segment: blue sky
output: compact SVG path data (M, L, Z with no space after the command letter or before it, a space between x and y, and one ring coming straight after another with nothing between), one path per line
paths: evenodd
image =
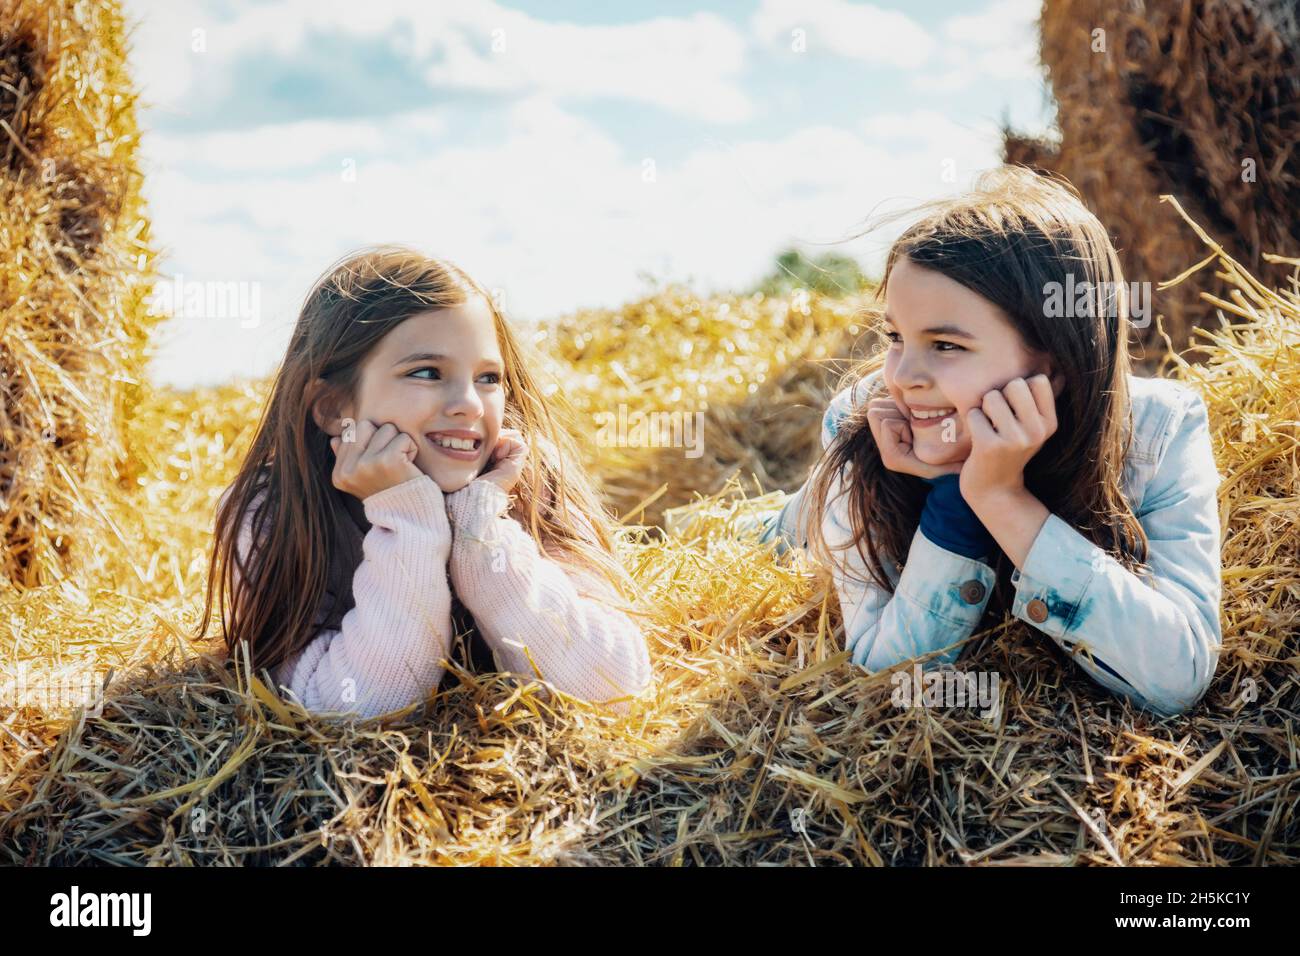
M1031 132L1047 129L1052 114L1036 59L1038 0L937 0L911 3L790 0L686 4L377 0L267 0L255 4L201 0L125 0L134 27L131 58L142 94L146 191L172 294L240 283L244 307L193 304L164 325L153 375L183 386L271 372L279 360L302 297L314 278L338 257L361 245L396 240L457 261L498 293L510 315L531 322L581 307L619 304L645 291L645 278L692 281L701 291L745 287L770 269L775 254L794 242L817 250L844 237L870 213L954 192L998 159L998 128L1003 119ZM876 267L891 235L880 233L836 247Z

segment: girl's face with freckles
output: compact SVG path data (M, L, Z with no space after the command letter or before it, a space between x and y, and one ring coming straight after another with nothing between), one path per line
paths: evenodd
M417 452L414 465L434 480L445 494L464 488L489 464L501 430L505 407L502 358L491 311L480 295L471 293L465 303L452 307L415 314L387 333L367 356L361 367L354 400L343 405L340 415L359 421L368 419L378 426L389 422L416 441Z
M1052 374L1051 364L1044 356L1031 353L1008 317L997 305L948 277L901 256L892 267L886 288L885 333L890 343L882 375L889 396L907 417L916 458L929 465L959 464L970 455L971 441L965 420L968 409L981 406L985 394L1019 377L1027 379L1038 373ZM1060 386L1054 379L1053 390L1059 396Z

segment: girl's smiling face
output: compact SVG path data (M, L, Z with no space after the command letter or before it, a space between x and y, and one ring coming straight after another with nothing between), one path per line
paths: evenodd
M885 333L890 343L882 375L889 396L908 418L916 458L931 466L964 462L972 449L965 419L968 409L981 406L984 394L993 389L999 389L1015 378L1051 372L1050 361L1026 348L1021 336L1005 313L992 302L939 272L918 265L904 256L895 261L886 286ZM937 417L926 419L917 415L941 412ZM1054 392L1059 395L1060 387L1054 380Z
M342 416L373 421L378 426L389 421L414 440L418 449L414 465L434 480L445 494L467 486L490 462L502 425L505 409L504 368L491 311L480 295L471 293L464 304L416 314L406 319L381 339L362 363L354 400L343 407Z

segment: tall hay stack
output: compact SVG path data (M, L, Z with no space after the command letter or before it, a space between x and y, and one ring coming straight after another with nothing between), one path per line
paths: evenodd
M118 3L63 0L0 0L0 342L0 385L3 389L3 419L0 423L0 533L4 546L0 582L20 589L49 583L75 573L92 554L91 530L105 527L102 492L133 477L120 471L127 465L121 425L140 396L149 326L146 303L153 260L136 163L135 95L126 71L125 24Z
M1059 142L1039 141L1007 131L1004 159L1061 173L1076 185L1118 242L1128 280L1158 283L1173 278L1204 253L1168 205L1160 205L1157 196L1172 193L1190 214L1223 241L1228 252L1271 285L1285 282L1285 271L1261 258L1264 251L1293 256L1300 254L1300 75L1300 15L1292 0L1045 0L1041 18L1041 55L1058 107ZM1188 345L1192 326L1213 324L1214 312L1197 298L1201 291L1222 291L1206 269L1193 280L1153 294L1153 307L1177 351ZM1141 343L1163 353L1155 321L1141 333ZM1104 39L1104 51L1093 48Z

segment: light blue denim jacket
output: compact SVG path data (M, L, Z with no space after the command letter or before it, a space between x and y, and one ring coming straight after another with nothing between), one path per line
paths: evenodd
M1122 490L1147 535L1154 588L1117 562L1056 514L1050 515L1034 542L1022 568L1013 572L1013 614L1054 639L1096 682L1146 708L1167 714L1183 712L1203 695L1214 676L1221 640L1220 612L1221 590L1220 531L1217 495L1220 478L1212 450L1206 405L1199 395L1179 382L1128 376L1135 434L1124 464ZM987 605L995 579L994 567L938 547L917 529L902 571L886 558L882 561L895 590L892 595L873 582L856 547L838 552L832 571L843 614L846 642L853 661L873 672L949 646L972 634ZM789 498L765 530L764 539L803 546L805 486ZM879 370L833 397L822 424L823 449L833 441L840 423L855 402L864 402ZM832 550L849 540L847 509L839 484L833 487L821 528ZM932 657L932 663L956 660L961 647Z

